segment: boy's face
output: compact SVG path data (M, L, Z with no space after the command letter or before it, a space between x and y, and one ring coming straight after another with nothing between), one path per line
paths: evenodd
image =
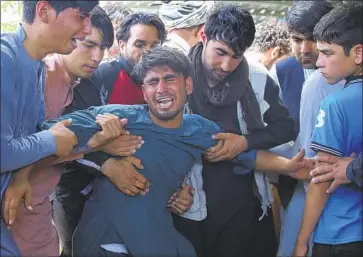
M327 80L328 84L334 84L351 75L360 75L356 73L361 69L362 61L362 45L357 45L353 47L350 51L349 55L346 55L342 46L335 44L331 44L324 42L318 42L317 47L319 54L318 59L316 65L320 70L322 74Z
M135 24L130 27L129 31L130 35L129 39L125 42L121 40L119 43L121 52L130 65L133 66L137 63L144 51L149 51L153 48L162 44L158 37L158 31L156 27L151 25Z
M315 69L316 67L316 62L318 54L317 50L316 49L316 42L311 40L307 38L303 35L292 31L290 35L292 52L295 56L296 58L301 64L305 69Z
M192 93L192 81L191 77L186 78L181 74L174 71L166 66L158 66L151 68L146 72L143 83L142 88L145 100L148 104L150 110L150 114L153 121L160 126L165 127L178 127L180 124L184 108L186 101L187 95Z
M103 58L104 52L105 50L102 45L103 41L103 37L96 27L92 27L92 31L91 35L86 36L85 40L81 41L77 40L77 48L69 55L64 55L63 59L66 63L68 73L76 77L83 78L88 78L98 67Z

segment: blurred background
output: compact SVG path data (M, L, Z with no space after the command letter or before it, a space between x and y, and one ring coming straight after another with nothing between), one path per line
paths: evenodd
M291 5L293 1L288 1L212 1L217 4L221 2L226 2L238 4L243 6L250 11L253 16L256 23L268 18L274 17L280 20L283 20L286 11ZM22 1L1 1L1 32L11 32L15 31L16 25L21 21L22 5ZM145 11L150 12L157 13L162 1L120 1L127 7L135 11ZM103 6L107 1L100 1L100 5ZM337 3L337 1L329 1L333 3Z

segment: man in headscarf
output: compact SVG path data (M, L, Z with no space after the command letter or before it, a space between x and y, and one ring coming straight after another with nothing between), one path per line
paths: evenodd
M201 32L203 31L205 22L208 15L212 10L214 6L213 1L170 1L167 3L163 3L159 11L159 15L165 26L168 32L167 40L163 45L176 48L188 54L191 47L201 40Z

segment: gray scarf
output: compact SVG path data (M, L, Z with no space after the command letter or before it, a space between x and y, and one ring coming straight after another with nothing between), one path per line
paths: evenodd
M247 61L243 59L239 66L228 76L224 82L213 87L209 87L204 74L204 70L202 60L202 56L203 44L200 42L191 49L189 56L192 64L193 92L188 99L190 105L193 112L216 122L224 131L234 133L240 134L240 130L237 122L235 122L237 118L236 111L236 105L239 100L242 107L242 111L249 133L258 130L263 129L264 125L261 119L261 114L258 102L249 80L249 70Z

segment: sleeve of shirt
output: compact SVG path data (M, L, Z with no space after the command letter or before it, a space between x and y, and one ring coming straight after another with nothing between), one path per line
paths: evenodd
M6 51L5 47L2 46L1 53L1 134L1 172L6 172L18 169L31 164L39 160L56 152L55 138L50 131L44 131L27 136L15 138L14 135L14 131L19 122L17 117L18 111L17 107L18 97L18 91L16 83L16 70L14 61L15 57Z
M311 148L317 152L321 151L337 156L343 156L344 152L344 135L343 131L345 126L344 125L343 113L338 103L333 99L328 97L328 98L322 101L318 115L316 124L314 130L313 129Z
M264 117L264 121L267 125L263 130L257 131L250 134L246 136L248 143L248 149L269 149L273 147L277 146L295 139L297 134L294 131L294 124L293 120L290 116L288 110L281 100L279 96L279 88L270 76L267 76L264 98L266 102L270 105L269 109L265 112Z
M359 156L350 163L347 168L347 176L350 181L354 183L359 187L362 188L362 165L363 167L362 158L362 153L360 153Z

